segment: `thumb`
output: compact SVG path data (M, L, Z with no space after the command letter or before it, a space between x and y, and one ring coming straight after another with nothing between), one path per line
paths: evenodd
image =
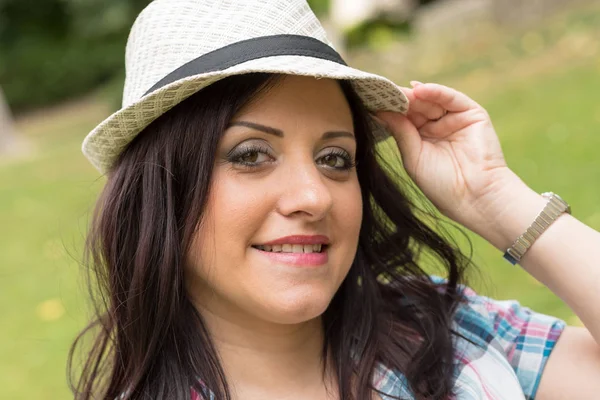
M381 120L386 128L393 136L399 148L405 167L410 174L416 167L422 144L422 139L417 129L411 121L407 117L400 113L396 112L385 111L376 113L376 117Z

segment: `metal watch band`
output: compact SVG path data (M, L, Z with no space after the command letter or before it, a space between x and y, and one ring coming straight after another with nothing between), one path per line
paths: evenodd
M531 225L527 228L526 232L517 238L510 248L508 248L504 254L505 259L514 265L518 263L526 252L540 235L563 213L571 213L570 206L561 197L554 193L550 192L546 192L541 195L548 200L545 206L535 219Z

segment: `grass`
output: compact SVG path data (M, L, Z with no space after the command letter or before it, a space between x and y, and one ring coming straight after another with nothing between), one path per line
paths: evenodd
M62 114L44 117L34 125L28 124L23 133L31 138L36 156L31 159L0 166L0 287L3 327L0 331L0 399L23 399L28 398L51 399L68 398L65 380L66 355L75 333L82 327L86 310L83 304L83 293L79 288L79 269L78 260L88 212L101 185L94 170L79 153L81 137L101 117L89 112L74 114L80 109L74 109L72 114Z
M81 288L79 258L88 217L95 198L104 181L80 154L80 143L85 134L109 112L105 104L94 99L21 120L18 127L33 145L33 155L25 159L6 162L0 165L0 241L0 299L3 327L0 331L0 399L57 399L70 397L65 380L66 355L74 335L82 328L86 318L85 294ZM600 56L591 54L584 60L551 64L526 76L508 71L504 74L493 68L448 76L440 82L454 85L470 94L488 109L492 117L509 165L536 191L556 191L570 202L575 216L596 229L600 229L600 159L597 154L600 144L600 103L597 92L600 87ZM537 311L558 316L576 325L578 321L564 304L545 288L517 267L512 267L502 259L501 253L480 238L470 234L475 250L475 260L484 278L473 282L476 289L497 298L515 298ZM535 59L516 60L513 69L530 66L545 55L536 53ZM469 78L474 73L478 79Z

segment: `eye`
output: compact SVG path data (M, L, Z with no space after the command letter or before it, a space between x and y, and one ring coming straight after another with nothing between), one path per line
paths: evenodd
M329 167L336 168L341 168L345 166L347 161L343 158L339 156L335 155L327 155L323 157L322 156L323 164Z
M270 153L270 149L266 146L262 146L257 144L251 144L237 148L228 155L228 161L234 164L249 168L257 166L266 162L270 162L269 160L273 159Z
M350 154L343 150L339 148L335 148L328 151L329 152L317 160L322 162L320 163L330 169L341 171L349 170L355 167L356 164Z

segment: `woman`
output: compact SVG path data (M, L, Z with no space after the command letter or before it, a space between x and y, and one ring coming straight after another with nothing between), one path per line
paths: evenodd
M74 390L77 398L170 399L524 399L594 398L600 386L600 316L596 286L600 280L600 235L569 215L566 204L554 196L544 197L532 191L507 167L487 112L464 94L440 85L413 82L412 88L399 88L387 79L349 68L328 43L321 27L304 0L268 1L156 0L138 17L128 42L124 106L90 133L83 144L84 153L108 178L92 222L88 243L89 262L95 272L91 292L98 295L97 317L85 332L96 336ZM567 328L562 321L530 311L515 302L502 302L479 296L463 285L469 260L421 219L407 187L378 153L382 125L394 137L402 155L404 168L421 190L445 215L482 236L560 296L571 306L587 328ZM425 273L435 266L444 268L445 280Z

